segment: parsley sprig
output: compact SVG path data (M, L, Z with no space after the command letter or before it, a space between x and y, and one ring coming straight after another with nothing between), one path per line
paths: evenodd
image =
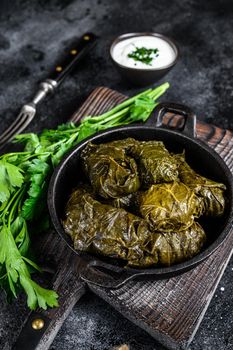
M150 49L143 47L136 47L135 50L134 50L128 54L128 57L134 59L135 61L139 61L146 64L147 65L151 65L151 63L153 60L155 58L159 56L159 52L158 48L150 48Z
M157 100L168 88L170 84L166 83L156 88L148 90L123 102L111 110L101 115L92 117L85 117L78 126L72 123L59 126L56 130L45 130L39 135L32 133L18 135L14 140L25 145L23 152L8 153L0 156L0 286L6 290L10 295L16 297L19 289L23 288L27 296L27 303L30 309L34 309L38 306L44 309L58 306L58 297L57 292L40 287L32 278L32 272L41 271L37 264L31 258L30 236L34 234L31 223L43 216L46 211L46 198L49 179L55 166L59 163L65 154L80 141L93 134L111 127L118 126L140 121L145 122L157 104Z

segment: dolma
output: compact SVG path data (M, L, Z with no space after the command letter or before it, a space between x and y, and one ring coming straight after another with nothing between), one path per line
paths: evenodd
M108 204L116 208L121 208L126 209L128 210L134 206L134 194L130 194L125 196L115 198L107 201L106 204Z
M205 233L199 224L195 223L185 231L165 233L152 232L149 228L147 222L141 218L129 213L123 209L118 209L106 204L102 204L93 198L89 193L82 189L76 189L72 194L68 202L66 209L66 217L63 223L66 233L70 235L74 243L74 248L80 251L95 252L113 258L120 258L127 261L128 266L141 267L143 268L158 264L165 265L174 264L192 257L199 252L205 240Z
M161 141L142 142L129 138L98 145L89 143L81 153L83 169L90 183L79 183L79 188L73 192L67 204L63 224L65 231L71 236L76 250L104 255L110 258L119 258L126 262L128 266L144 268L158 265L167 266L187 260L199 253L205 243L206 237L204 230L195 220L202 215L219 216L223 214L225 206L224 192L226 188L225 185L208 179L196 173L186 162L184 154L170 154Z
M137 150L135 154L138 160L139 164L140 177L145 185L149 185L166 182L171 182L177 180L178 176L177 163L173 156L170 154L161 141L144 141L140 142L140 146Z
M196 255L200 252L206 240L206 235L203 229L199 223L193 222L191 226L185 230L177 232L168 232L164 234L158 234L158 238L154 241L155 245L153 249L157 251L159 255L158 259L161 265L165 265L168 266L182 262L190 259Z
M82 152L81 156L84 170L89 179L94 191L104 198L114 198L136 192L140 186L140 182L137 165L134 159L127 154L127 150L115 144L110 143L106 144L96 145L89 143Z
M106 204L103 204L93 198L89 193L82 189L76 189L72 194L67 204L66 211L66 217L63 223L64 228L67 234L70 235L74 243L74 248L80 251L85 251L98 253L113 258L120 258L126 260L131 265L146 267L158 263L158 256L150 254L147 250L146 246L151 239L151 233L145 220L127 212L123 209L119 209Z
M194 218L198 217L202 214L203 208L201 199L195 195L194 191L184 184L180 182L171 182L173 183L168 183L152 185L149 189L141 194L139 201L140 205L139 210L142 217L148 221L152 229L163 232L177 231L183 230L189 227L193 224Z
M129 212L136 213L138 214L139 200L142 192L138 191L136 192L135 192L125 196L119 197L113 199L107 200L104 203L108 204L117 208L122 208L129 211Z
M108 143L107 143L104 145L111 146L112 146L123 149L126 153L127 155L131 155L131 156L135 154L139 148L140 147L140 143L139 141L134 139L135 138L127 138L125 139L112 141Z
M226 187L224 184L216 182L198 174L191 168L185 160L184 154L174 156L177 160L178 164L179 177L182 182L194 190L195 193L203 200L204 206L203 214L207 216L219 216L223 215L225 207L225 199L224 194Z

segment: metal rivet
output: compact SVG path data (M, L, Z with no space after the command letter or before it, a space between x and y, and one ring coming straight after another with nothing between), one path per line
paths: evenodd
M85 39L86 41L90 40L90 36L89 35L85 35L84 37L84 41Z
M61 66L57 66L56 69L57 72L61 72L62 71L62 67Z
M77 50L74 49L69 52L73 55L76 55L77 54Z
M39 330L43 328L44 326L44 320L39 318L32 321L32 328L36 330Z

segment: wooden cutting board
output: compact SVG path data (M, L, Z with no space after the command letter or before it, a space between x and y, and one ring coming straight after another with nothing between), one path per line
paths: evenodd
M53 285L60 295L60 309L52 309L44 312L45 316L53 320L35 348L42 350L48 349L65 319L75 304L84 293L87 287L110 304L123 315L146 331L153 337L169 349L186 349L192 340L212 298L215 290L230 258L233 250L233 229L225 241L217 251L203 263L191 271L169 279L157 280L150 279L129 281L119 289L105 289L91 284L87 286L79 277L79 269L85 269L86 263L69 250L56 233L52 231L42 236L36 243L36 248L40 259L45 263L51 263L56 266L57 270ZM202 122L197 122L197 137L205 142L217 151L231 169L233 169L233 133ZM78 122L82 116L99 114L111 108L126 97L108 88L101 87L94 90L78 111L71 118L74 122ZM179 127L182 123L182 117L167 113L163 122L171 127ZM30 324L30 315L27 323Z

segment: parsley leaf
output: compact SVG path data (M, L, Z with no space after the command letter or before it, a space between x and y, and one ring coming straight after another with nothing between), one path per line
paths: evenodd
M44 309L46 309L47 305L52 307L54 306L58 306L57 299L57 295L54 291L50 291L45 289L41 287L35 282L30 278L30 274L26 263L19 251L17 247L11 232L7 227L3 226L0 232L0 264L5 263L7 272L7 276L9 283L10 288L14 296L16 296L16 290L14 285L19 281L25 291L27 295L27 304L31 309L35 309L38 305Z
M27 172L30 177L29 181L28 198L24 202L22 209L22 216L27 220L31 220L39 216L44 208L44 204L42 200L46 195L47 186L46 179L51 169L50 165L44 161L40 159L34 159L28 167Z
M141 121L145 122L150 114L151 114L153 110L157 104L151 97L146 96L142 96L136 100L134 104L131 108L129 112L130 112L130 119L133 120Z
M23 179L22 170L18 167L10 163L9 163L3 159L4 160L0 160L0 202L4 203L6 201L9 199L10 195L14 190L16 187L20 187L23 183Z
M15 138L15 142L26 143L25 149L23 150L30 152L37 150L38 151L41 147L40 143L39 138L36 134L32 133L27 133L29 134L21 134L16 136Z

